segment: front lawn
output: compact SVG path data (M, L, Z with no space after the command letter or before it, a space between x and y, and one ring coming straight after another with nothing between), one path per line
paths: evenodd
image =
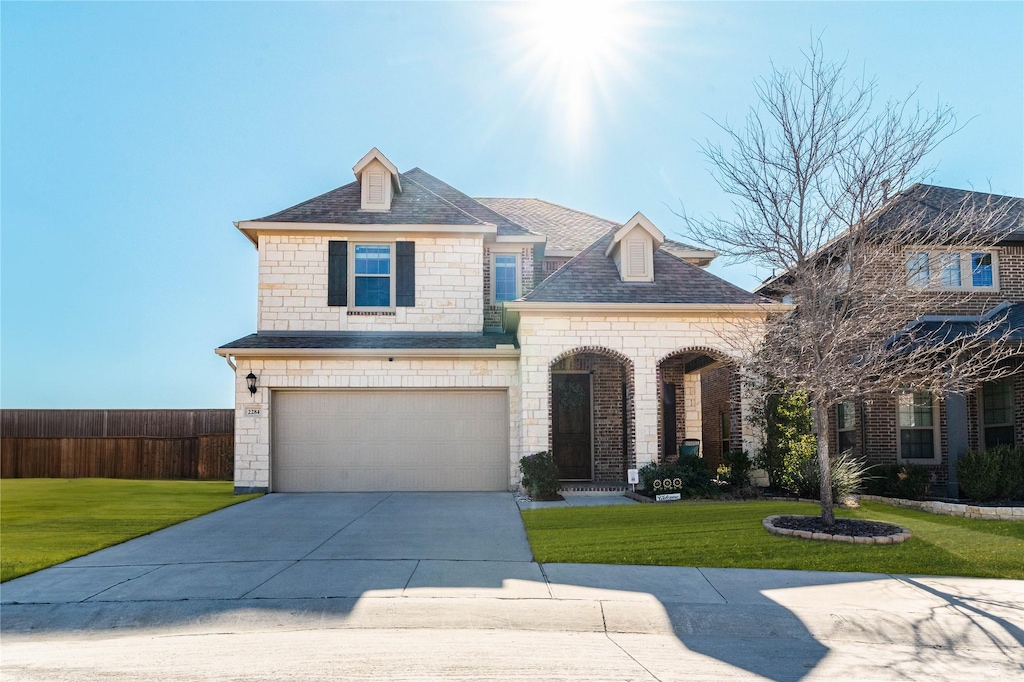
M79 479L4 479L0 480L0 581L5 581L251 498L258 495L234 496L231 481L180 481L83 478Z
M522 515L535 558L541 562L588 563L762 568L971 576L1024 579L1024 522L998 522L949 517L865 502L859 510L838 510L837 515L882 521L908 527L914 536L899 546L857 545L772 536L762 526L762 518L774 514L818 514L819 506L810 503L761 501L753 502L689 502L606 507L561 508L524 511Z

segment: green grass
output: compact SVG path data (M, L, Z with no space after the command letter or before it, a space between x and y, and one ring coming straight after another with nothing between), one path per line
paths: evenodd
M245 500L251 499L257 495L236 496L232 494L232 483L219 481L173 481L84 478L78 479L0 479L0 581L5 581Z
M780 513L816 515L819 509L814 503L759 501L755 502L684 502L671 504L532 510L522 513L535 560L550 562L764 568L971 576L1024 579L1024 522L985 521L942 516L866 502L858 510L839 510L838 515L888 522L910 528L914 537L897 546L857 545L772 536L762 526L763 517Z

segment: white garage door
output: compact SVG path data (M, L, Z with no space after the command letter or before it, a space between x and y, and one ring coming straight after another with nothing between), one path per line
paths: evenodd
M274 391L272 406L271 488L279 492L431 491L507 491L509 483L509 416L506 390L364 390L324 390Z

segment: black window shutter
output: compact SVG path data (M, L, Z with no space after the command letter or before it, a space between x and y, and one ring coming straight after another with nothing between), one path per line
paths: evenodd
M401 241L396 243L396 306L401 307L415 307L415 241Z
M348 241L329 241L328 273L328 306L347 306L347 289Z

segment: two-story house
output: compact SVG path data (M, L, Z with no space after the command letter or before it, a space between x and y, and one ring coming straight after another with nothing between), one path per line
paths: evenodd
M417 168L402 173L375 148L354 165L355 181L275 214L235 224L257 249L259 266L257 331L216 349L234 369L236 392L235 489L244 491L507 490L518 485L520 456L551 449L565 481L622 484L628 469L675 454L684 437L715 441L721 448L722 424L705 425L701 379L731 366L744 350L737 329L755 340L757 323L775 304L723 281L703 269L716 254L670 240L640 212L621 224L535 199L474 199ZM710 392L712 414L729 414L729 442L752 450L753 429L735 377L729 389Z
M987 246L955 252L906 242L901 258L908 290L917 291L935 306L928 314L910 322L904 330L877 330L881 333L927 332L937 338L952 338L994 318L1004 322L996 331L1000 342L1021 350L1019 361L1012 360L1005 365L1012 370L1024 360L1024 199L921 184L915 184L892 198L880 212L879 229L884 229L887 215L912 217L920 223L922 236L927 235L932 223L944 224L963 206L993 207L990 227L1000 235L995 244L988 238L978 239ZM876 395L841 403L830 417L832 428L828 436L832 452L849 451L873 464L914 463L932 468L935 493L957 497L955 461L970 449L978 450L1004 444L1024 447L1024 370L983 384L965 395L950 393L941 396L918 392ZM754 291L769 297L775 297L776 283L787 276L781 273Z

